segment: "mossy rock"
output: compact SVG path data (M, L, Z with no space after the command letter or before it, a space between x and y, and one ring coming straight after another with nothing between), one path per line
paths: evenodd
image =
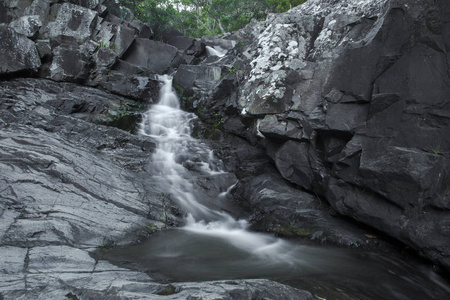
M141 121L141 115L146 109L146 105L143 103L131 100L124 99L116 106L108 108L108 113L106 117L106 125L116 127L123 130L127 131L132 132L136 129L137 124Z
M155 294L162 296L167 296L176 294L180 292L180 288L178 288L174 286L171 284L168 285L164 287Z

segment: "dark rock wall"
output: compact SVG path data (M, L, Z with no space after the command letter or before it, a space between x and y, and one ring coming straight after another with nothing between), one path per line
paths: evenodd
M450 220L449 202L450 114L449 94L450 90L448 33L450 17L450 4L445 1L368 1L343 3L334 1L311 1L283 15L274 16L264 23L252 28L255 41L244 52L250 53L248 68L240 90L237 108L248 127L261 137L259 143L266 145L268 151L281 175L291 182L326 199L337 212L379 229L419 250L423 255L449 268L450 238L447 231Z
M253 24L224 38L235 43L223 58L210 58L195 68L182 66L183 76L175 79L189 98L187 107L203 114L203 118L212 125L217 124L217 116L222 120L221 129L240 136L255 144L263 147L282 177L306 191L326 200L336 212L378 229L413 247L423 255L449 268L450 238L447 231L450 220L449 202L450 112L449 39L450 4L446 1L338 1L312 0L284 14L271 16L263 23ZM211 67L220 68L221 72L216 81L195 79ZM252 203L256 198L239 189L235 195ZM210 45L219 46L218 42L210 39ZM279 218L282 224L287 219Z

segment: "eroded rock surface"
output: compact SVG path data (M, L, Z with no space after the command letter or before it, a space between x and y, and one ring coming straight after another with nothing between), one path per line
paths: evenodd
M196 112L205 123L194 131L196 137L208 138L228 168L241 179L231 194L246 208L255 228L285 236L296 236L333 244L361 247L367 244L363 231L331 215L340 214L380 230L412 247L433 262L450 269L450 225L449 102L450 82L449 69L450 5L448 1L409 1L403 0L351 1L313 0L284 14L272 15L264 22L251 24L238 32L221 37L188 38L168 32L164 43L151 40L152 33L148 26L132 19L131 13L113 1L81 0L72 1L34 0L30 1L1 1L0 6L0 76L0 251L5 259L0 272L0 299L96 298L153 299L162 295L169 299L313 299L309 293L264 280L163 284L145 273L125 269L91 257L92 252L115 245L128 244L155 230L176 224L183 213L175 203L162 203L160 195L167 192L152 182L151 154L155 146L153 139L132 134L141 111L158 97L158 74L178 70L174 79L184 107ZM17 79L24 74L42 78Z
M158 100L159 84L158 75L167 70L172 70L186 60L201 59L205 49L198 40L186 38L186 46L174 41L178 48L149 40L152 32L146 25L121 19L123 10L112 2L105 2L110 8L100 6L98 1L74 1L70 3L36 0L29 6L23 1L6 1L1 3L0 19L8 25L0 25L2 60L0 91L0 247L2 258L0 277L0 299L98 299L102 298L141 299L153 299L164 296L169 299L251 299L258 297L277 299L314 299L310 293L266 280L165 284L141 271L134 271L113 265L92 254L111 247L137 242L154 231L177 225L183 213L176 203L164 196L168 192L152 180L154 170L151 159L155 144L152 138L135 135L136 125L147 105ZM140 61L133 52L140 43L153 46ZM200 177L197 182L215 196L222 187L208 186L208 180ZM24 74L42 78L17 78ZM120 60L131 46L125 58Z
M222 69L221 79L215 84L215 93L209 96L195 88L199 83L192 84L196 93L192 98L193 109L214 111L204 117L214 125L218 114L221 121L220 128L229 131L264 147L281 175L288 181L325 200L339 213L383 231L409 245L434 262L449 268L450 241L445 229L450 221L450 179L449 102L447 96L450 92L448 30L450 7L448 1L340 1L312 0L284 14L270 16L265 22L251 25L224 38L236 42L223 58L210 59L204 68L214 65Z

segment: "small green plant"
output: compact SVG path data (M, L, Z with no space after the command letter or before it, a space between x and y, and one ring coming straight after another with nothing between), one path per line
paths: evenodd
M101 244L97 247L101 250L104 250L113 248L115 246L115 242L111 240L107 239L106 240L102 240Z
M229 68L228 71L230 73L234 74L238 71L245 71L243 67L241 66L237 67L237 68L233 66L234 67Z
M224 120L222 120L220 115L221 114L217 113L213 115L215 116L214 117L215 121L213 125L213 127L217 129L223 124L224 124Z
M121 99L119 106L117 110L110 111L109 118L108 122L114 122L129 116L132 115L136 115L134 114L139 113L145 109L145 104L139 102L127 100L123 99L122 101Z
M197 110L197 114L199 117L203 117L205 112L205 108L203 107L198 107Z
M116 45L114 44L108 44L104 42L100 41L97 41L97 42L100 46L100 47L109 49L113 51L115 51Z
M441 153L441 149L440 145L435 145L437 146L432 147L432 149L431 149L433 153L437 155Z

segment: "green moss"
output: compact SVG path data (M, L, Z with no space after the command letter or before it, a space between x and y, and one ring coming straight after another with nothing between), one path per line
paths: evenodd
M119 104L109 108L108 110L106 122L107 125L112 126L128 131L132 131L135 129L139 114L146 110L146 104L135 101L123 99Z
M165 227L165 224L162 222L153 222L155 223L150 223L146 228L147 233L151 234L156 232L159 231Z
M169 284L157 292L155 293L158 295L163 296L167 296L179 293L181 289L177 288L171 284Z
M274 229L274 231L279 235L280 235L288 237L309 237L311 236L311 232L304 228L302 228L286 225L281 225Z

